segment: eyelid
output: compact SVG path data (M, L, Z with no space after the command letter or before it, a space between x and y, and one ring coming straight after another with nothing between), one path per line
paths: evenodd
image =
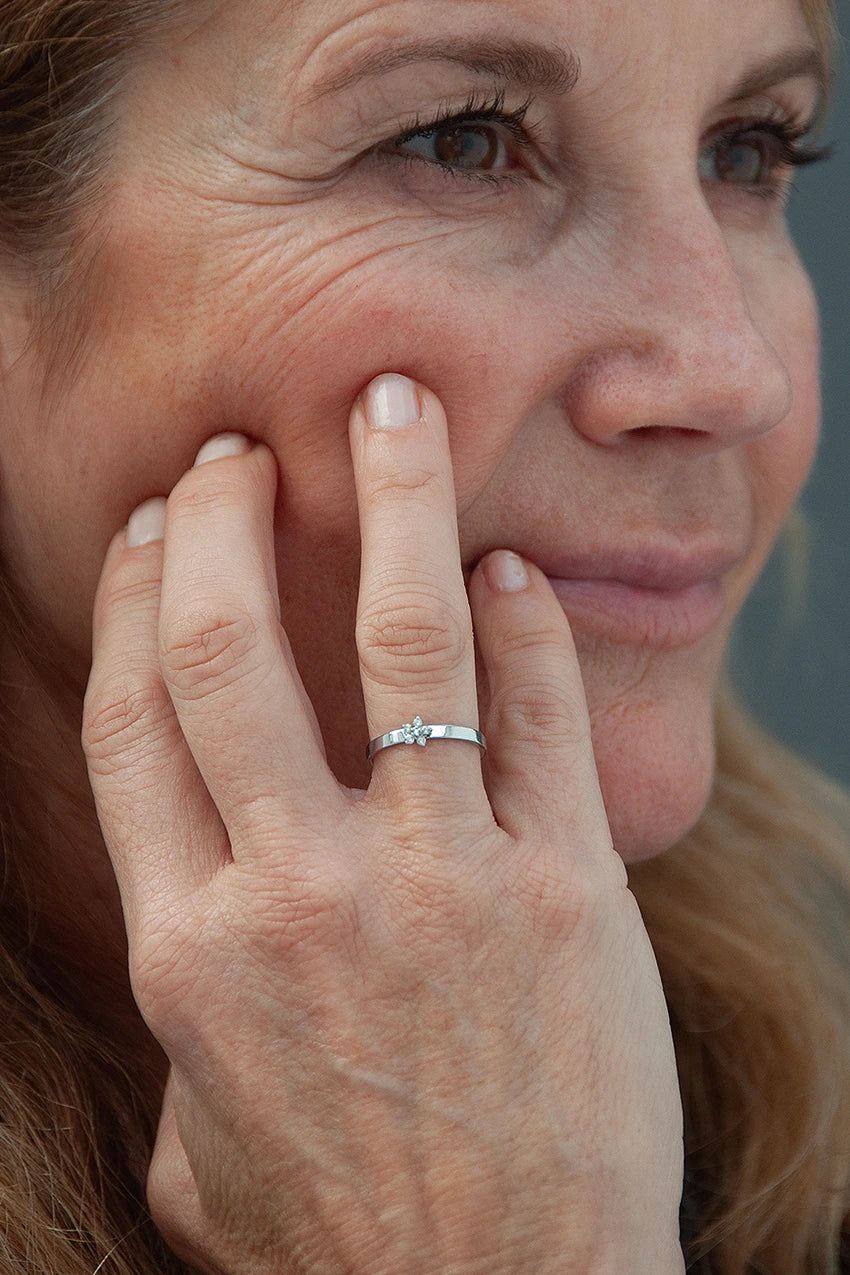
M485 94L471 94L459 109L455 104L443 106L426 118L418 116L398 133L377 149L379 153L416 163L438 171L448 180L454 178L491 184L534 178L545 164L537 142L539 127L526 119L534 98L529 98L510 110L505 107L505 92L491 90ZM444 129L473 127L487 125L499 130L513 163L512 167L493 169L466 169L428 159L413 152L406 153L399 148L416 138L435 134Z
M817 129L823 122L823 104L819 95L807 88L806 83L798 80L775 85L771 88L726 103L719 112L719 121L711 126L715 128L724 123L737 120L750 119L758 121L769 119L789 121L796 126L806 126L807 131Z
M799 146L813 131L817 122L816 113L813 115L799 111L787 110L773 100L734 116L718 121L708 132L700 146L700 157L719 143L744 137L748 134L761 132L771 134L780 142L784 142L788 151L792 148L805 149ZM811 148L812 157L817 157L816 148Z
M718 124L700 149L700 159L707 154L711 154L718 145L741 143L751 136L770 137L779 151L763 180L748 182L721 181L717 184L729 193L750 198L754 196L783 206L793 189L792 170L827 159L831 156L832 148L804 142L818 128L818 112L809 115L785 111L775 103L770 103L768 110L759 115Z

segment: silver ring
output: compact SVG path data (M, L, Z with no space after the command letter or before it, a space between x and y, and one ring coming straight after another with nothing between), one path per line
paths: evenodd
M378 736L370 741L367 748L367 758L371 760L379 751L399 744L424 746L432 739L450 739L473 743L485 753L486 745L484 737L477 729L461 726L442 724L424 724L420 716L416 716L411 723L406 723L399 728Z

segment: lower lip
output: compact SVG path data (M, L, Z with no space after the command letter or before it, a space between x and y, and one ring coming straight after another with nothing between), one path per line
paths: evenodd
M724 594L720 580L705 581L683 589L666 590L640 587L608 579L566 579L549 577L553 589L571 622L580 630L595 633L614 641L671 649L694 644L707 635L722 617L724 610Z

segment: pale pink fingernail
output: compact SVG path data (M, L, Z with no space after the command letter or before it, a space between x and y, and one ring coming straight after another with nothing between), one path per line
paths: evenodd
M423 416L414 384L410 379L399 374L389 373L374 379L367 388L364 397L365 414L371 427L378 430L393 430L402 429L417 423Z
M165 498L155 497L144 502L132 513L127 524L126 539L127 547L137 547L163 538L165 528L166 502Z
M252 444L244 435L235 432L218 434L210 439L200 448L194 463L194 468L210 461L226 457L245 454L251 450Z
M497 550L488 555L483 564L485 578L490 588L496 592L517 592L527 588L529 581L529 576L524 562L520 556L509 550Z

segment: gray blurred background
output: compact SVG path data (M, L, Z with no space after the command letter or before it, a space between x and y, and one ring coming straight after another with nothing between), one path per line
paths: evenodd
M782 552L776 552L738 625L732 648L731 668L736 687L762 723L819 766L850 785L850 445L850 0L838 0L842 65L834 102L823 140L836 143L833 159L800 174L789 207L790 223L820 298L823 328L824 432L818 460L802 501L811 529L810 568L804 611L798 624L789 617Z

